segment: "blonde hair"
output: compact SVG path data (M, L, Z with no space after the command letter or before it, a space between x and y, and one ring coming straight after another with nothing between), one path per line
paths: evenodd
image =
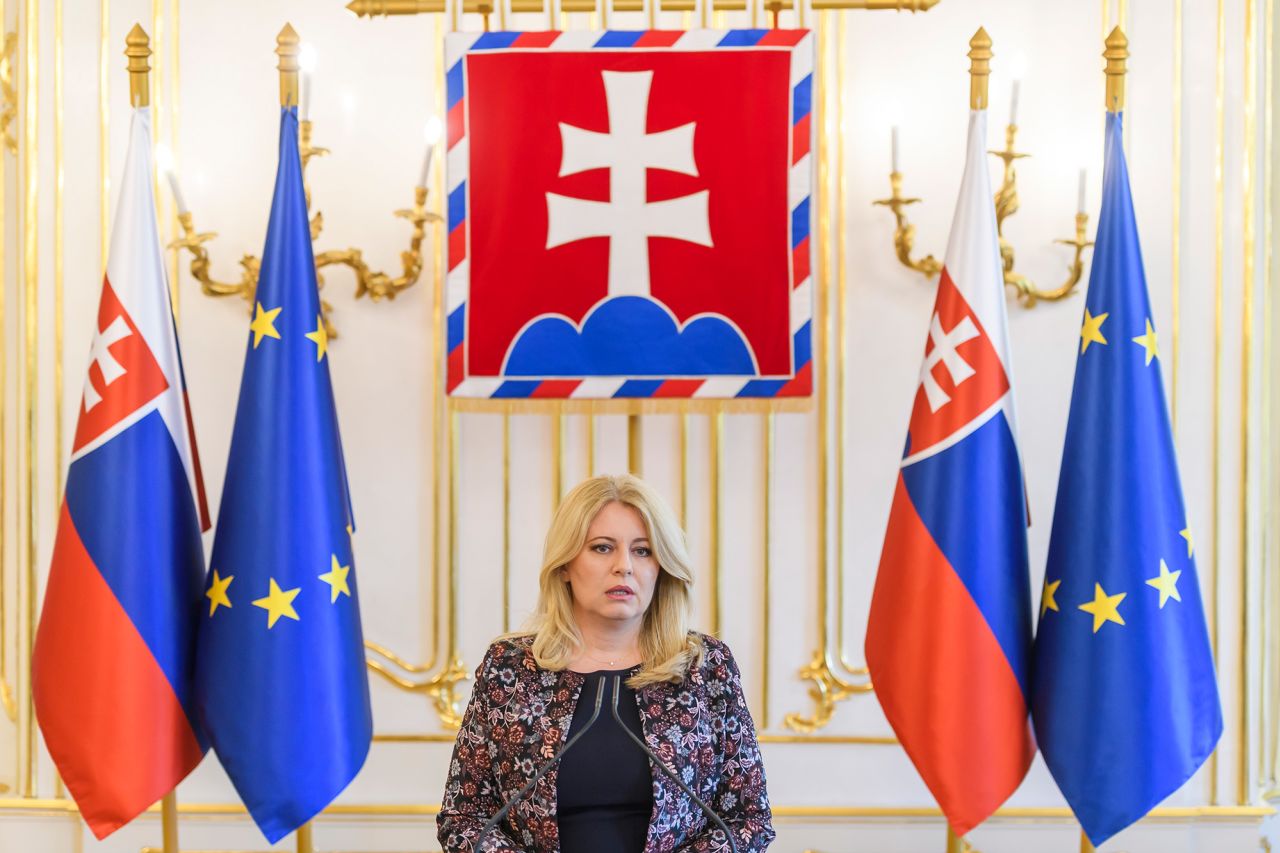
M579 483L564 498L555 512L545 542L538 603L524 631L512 636L533 636L532 653L540 668L556 671L566 669L574 656L583 648L583 638L574 618L572 592L560 573L583 549L591 522L606 505L617 502L633 508L641 515L660 569L652 600L643 617L639 642L642 662L640 671L627 681L634 688L661 682L680 682L701 659L704 647L698 635L690 631L692 573L684 533L669 506L651 486L631 474L598 476Z

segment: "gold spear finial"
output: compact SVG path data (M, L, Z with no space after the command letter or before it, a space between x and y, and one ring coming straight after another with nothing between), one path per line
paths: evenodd
M969 42L971 49L967 55L971 60L970 74L971 78L971 110L986 110L988 105L988 84L990 72L990 60L993 55L991 48L992 42L985 29L980 27Z
M926 12L933 8L941 0L864 0L866 9L874 10L908 11L913 13L920 12Z
M1124 107L1124 87L1126 71L1126 63L1128 56L1128 40L1121 28L1116 26L1105 41L1105 48L1103 55L1106 60L1105 72L1106 76L1106 109L1110 112L1121 112Z
M276 52L279 58L278 68L279 72L281 106L287 107L296 106L298 102L299 80L299 64L300 38L292 26L287 23L278 35Z
M149 44L149 35L136 23L126 36L126 49L124 53L127 58L127 66L130 82L130 100L134 107L149 107L149 64L148 59L152 53Z
M359 17L385 16L396 15L408 15L431 12L439 12L444 11L445 5L444 0L353 0L345 7Z

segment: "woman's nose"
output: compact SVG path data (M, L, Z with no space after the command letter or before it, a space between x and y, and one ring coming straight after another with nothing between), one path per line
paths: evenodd
M616 553L616 557L614 565L614 571L620 574L632 574L632 561L630 553L620 548Z

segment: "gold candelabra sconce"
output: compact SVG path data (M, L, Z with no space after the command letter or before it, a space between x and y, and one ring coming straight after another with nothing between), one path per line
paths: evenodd
M1003 175L1001 185L994 198L999 245L1005 285L1013 290L1019 301L1028 309L1041 300L1057 301L1065 298L1075 291L1084 275L1084 253L1094 242L1087 239L1088 217L1084 205L1085 173L1081 172L1079 189L1080 201L1075 218L1075 237L1070 239L1057 239L1055 243L1072 247L1073 255L1065 281L1053 289L1041 289L1028 277L1016 269L1015 249L1003 232L1005 221L1019 210L1016 162L1031 155L1016 151L1015 143L1018 126L1011 122L1006 129L1004 150L987 152L1003 161ZM914 259L916 229L906 216L906 207L922 202L920 198L904 196L902 192L902 175L897 166L897 127L893 132L893 168L890 174L891 197L873 201L873 205L888 207L896 218L893 236L894 252L900 263L928 278L938 275L943 264L932 255Z
M325 284L324 270L330 267L347 267L355 276L355 298L370 297L373 301L392 300L419 281L424 265L422 247L428 224L444 223L443 216L426 209L428 194L427 186L434 149L443 134L443 124L434 116L426 126L426 155L411 207L394 211L394 216L408 221L412 226L408 249L401 253L401 269L398 275L372 269L359 248L325 250L314 254L318 286L323 289ZM205 295L213 297L240 296L251 312L261 269L261 259L248 253L240 257L240 278L234 282L214 279L208 245L218 233L198 231L177 181L171 157L163 153L158 158L160 169L167 178L178 209L178 219L183 235L169 244L169 248L190 253L190 271ZM289 44L283 34L277 52L281 54L282 82L286 73L301 74L300 99L299 146L307 208L310 218L310 235L313 245L323 231L324 220L322 211L312 212L312 191L306 176L311 160L330 154L329 150L312 144L313 123L308 117L311 95L311 78L315 63L314 52L299 46L294 33ZM322 321L329 339L338 338L338 332L332 321L333 305L321 296ZM286 52L293 63L286 71Z

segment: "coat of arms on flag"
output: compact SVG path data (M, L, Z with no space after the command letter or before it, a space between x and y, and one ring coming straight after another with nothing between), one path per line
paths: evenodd
M756 399L808 398L812 389L811 180L812 36L804 30L702 30L698 31L514 32L451 35L447 41L448 161L447 387L453 398L624 400L661 398Z

